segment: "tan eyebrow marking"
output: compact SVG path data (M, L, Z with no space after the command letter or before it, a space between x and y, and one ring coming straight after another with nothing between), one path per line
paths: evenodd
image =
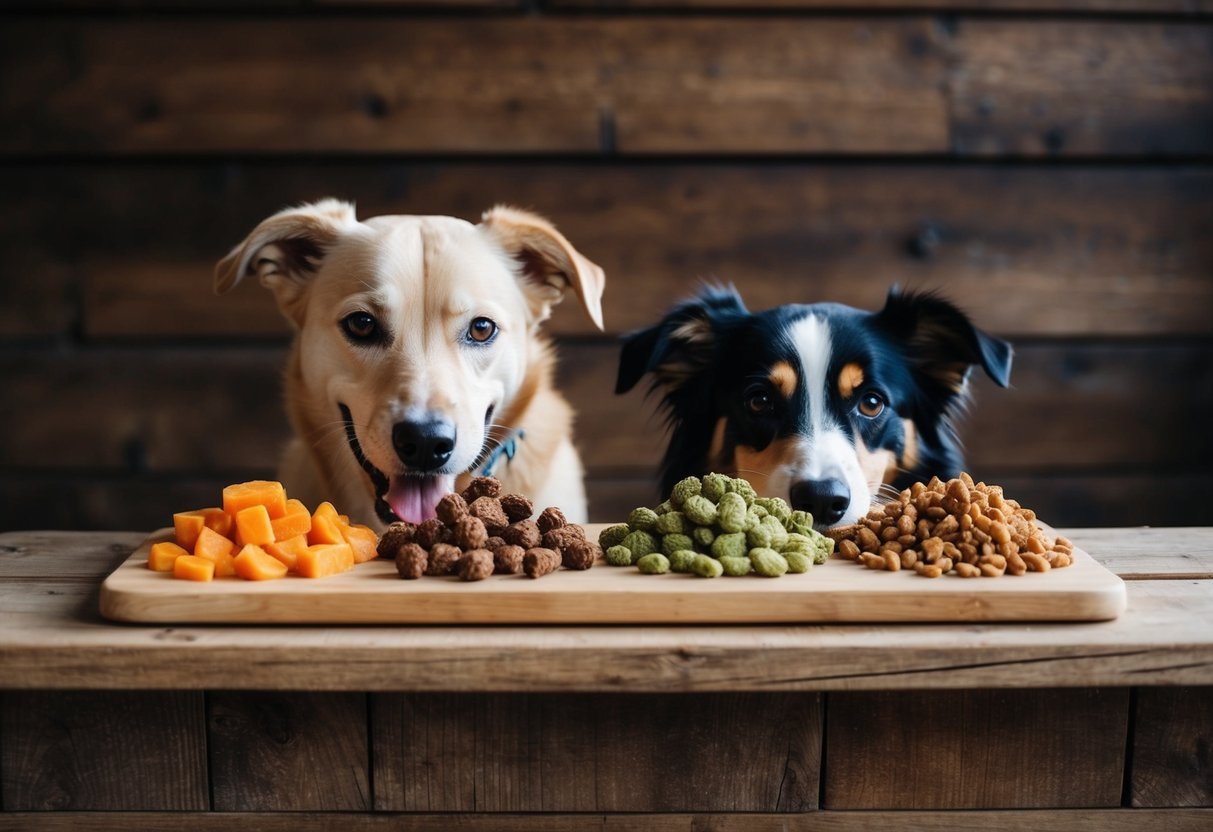
M864 373L862 368L856 363L849 363L842 368L838 378L838 389L843 398L851 398L856 390L864 382Z
M787 361L781 361L773 365L769 373L769 378L772 384L785 398L790 399L795 392L798 381L797 373Z

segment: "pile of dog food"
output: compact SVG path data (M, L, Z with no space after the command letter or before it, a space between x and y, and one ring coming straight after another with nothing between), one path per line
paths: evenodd
M604 528L598 540L612 566L635 566L646 575L670 572L693 573L702 577L741 576L753 573L767 577L806 572L815 564L825 563L834 549L834 541L814 531L812 516L805 511L793 511L783 499L758 497L748 480L713 473L701 478L689 477L676 484L669 499L655 508L641 507L632 510L626 523Z
M175 541L158 542L150 546L148 568L172 573L175 578L207 582L216 577L237 576L251 581L284 578L288 572L311 578L325 577L352 569L355 564L375 559L378 536L370 527L350 523L347 516L339 514L332 504L324 501L312 513L299 500L289 499L281 482L257 480L225 486L222 493L222 506L173 514Z
M1044 572L1072 564L1073 544L1062 535L1050 539L1036 523L1035 512L1004 496L1001 487L975 483L966 472L945 482L936 477L925 483L919 482L901 492L898 499L874 509L857 524L829 531L838 542L838 552L844 557L875 570L913 569L921 576L933 578L950 572L963 577L997 577L1007 573L1020 576L1029 571Z
M378 554L395 561L400 576L406 579L457 574L464 581L482 580L493 574L524 574L535 579L561 568L584 570L591 568L601 552L599 545L586 539L583 526L568 523L559 508L548 507L532 520L533 502L520 494L500 494L500 482L490 477L475 477L463 492L444 495L436 509L437 516L416 525L402 521L390 524L379 541Z

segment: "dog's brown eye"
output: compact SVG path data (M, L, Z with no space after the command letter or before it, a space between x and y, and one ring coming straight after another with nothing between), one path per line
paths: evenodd
M350 339L359 342L367 342L376 340L379 335L379 325L375 318L367 312L359 311L347 315L340 323L341 327Z
M885 406L885 402L878 394L871 392L867 392L862 395L859 402L858 408L861 414L869 418L874 418L880 415Z
M468 327L467 336L473 342L482 344L488 342L496 335L498 328L496 324L492 320L485 317L478 317L473 320Z
M756 391L749 394L746 399L746 407L752 414L759 415L764 414L770 411L772 406L772 400L768 393L764 391Z

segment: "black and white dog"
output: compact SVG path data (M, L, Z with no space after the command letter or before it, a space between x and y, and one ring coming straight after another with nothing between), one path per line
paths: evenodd
M624 336L616 393L630 391L648 372L653 375L652 390L660 392L671 430L660 478L663 496L683 477L715 471L746 477L763 496L779 496L812 513L820 529L851 523L864 515L884 482L900 488L917 479L954 477L962 468L962 452L951 421L965 407L970 366L979 365L1000 387L1008 386L1012 346L981 331L957 307L930 293L901 293L894 286L880 312L869 312L838 304L785 305L752 315L734 289L710 288L673 308L658 325Z

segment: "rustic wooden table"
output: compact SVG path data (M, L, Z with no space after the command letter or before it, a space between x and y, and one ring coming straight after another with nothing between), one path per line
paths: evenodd
M595 830L988 828L995 829L1211 829L1213 813L1213 529L1075 529L1064 532L1128 583L1128 611L1117 621L1087 624L1029 624L629 627L463 627L133 626L108 623L97 614L98 585L142 538L136 533L23 532L0 535L0 829L374 829Z

